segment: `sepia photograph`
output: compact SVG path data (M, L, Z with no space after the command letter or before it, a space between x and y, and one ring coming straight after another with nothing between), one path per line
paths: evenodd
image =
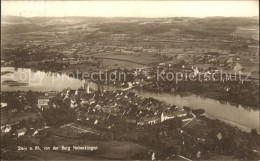
M213 160L221 161L260 160L259 65L259 0L174 0L170 1L130 0L65 0L61 1L51 0L1 0L1 89L0 93L1 111L1 160L64 160L68 161L85 160Z

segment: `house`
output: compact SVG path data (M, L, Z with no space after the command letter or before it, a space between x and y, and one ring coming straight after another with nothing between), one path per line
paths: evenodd
M224 67L226 65L224 63L220 63L219 65L220 67Z
M130 55L134 53L135 52L131 51L123 50L122 52L125 54L130 54Z
M199 70L197 66L196 68L192 69L194 70L194 74L195 76L199 74Z
M146 116L141 118L137 121L137 125L143 125L154 124L159 123L160 120L158 116Z
M19 129L16 131L18 139L20 136L24 136L27 130L26 128L21 128L23 129Z
M38 107L42 109L42 108L47 107L48 107L49 100L50 102L49 96L41 96L39 97L38 98Z
M187 115L186 111L182 110L176 110L178 111L174 111L174 114L178 117L183 117L187 116Z
M174 93L175 92L175 88L174 87L171 89L171 93Z
M183 156L179 155L173 155L171 156L166 158L166 160L172 160L185 161L193 161Z
M190 107L185 106L182 108L186 111L187 115L192 115L192 108Z
M95 103L95 99L94 98L90 98L88 101L90 105L94 103Z
M186 116L188 112L186 110L185 111L183 107L181 107L175 106L173 113L178 117L185 117Z
M11 126L9 125L3 125L5 126L1 126L1 129L2 133L7 133L11 131Z
M7 105L7 103L5 103L1 102L1 108L8 106Z
M136 119L133 117L127 117L125 121L128 123L137 123Z
M233 63L233 57L230 57L226 60L226 64Z
M25 110L31 109L31 106L29 105L25 105L24 107L24 111Z
M175 115L173 113L164 111L164 112L161 113L161 122L165 121L166 120L175 118Z
M128 87L132 88L133 84L130 82L128 82Z
M184 108L173 105L173 106L170 107L165 109L161 114L161 122L166 121L164 120L172 119L176 117L183 117L187 116L187 111L184 110Z
M18 109L14 108L9 111L12 113L16 113L18 111L16 110Z
M239 61L240 61L240 57L236 57L236 60Z
M76 102L76 100L72 99L74 100L69 100L71 101L70 108L74 108L78 106Z
M196 156L198 157L196 158L200 158L201 157L201 153L202 152L198 151Z
M98 104L94 107L94 109L99 111L99 109L100 111L102 107Z
M159 63L159 66L166 66L166 63Z
M90 83L89 82L85 82L85 79L83 82L83 87L86 91L87 95L88 94L92 93L90 91Z
M144 49L141 47L133 47L132 51L133 50L135 52L140 52Z
M32 136L36 136L34 135L38 134L39 131L37 130L35 130L32 135Z
M45 96L49 96L47 97L51 98L55 97L58 93L54 91L48 91L50 92L45 92Z
M135 78L133 84L137 84L136 85L140 84L141 81L143 81L139 78Z

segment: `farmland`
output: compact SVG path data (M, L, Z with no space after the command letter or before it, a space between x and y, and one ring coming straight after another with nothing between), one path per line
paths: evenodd
M31 118L33 119L38 118L38 116L36 112L28 112L18 113L10 114L2 112L1 113L1 124L5 124L7 123L11 124L24 120Z

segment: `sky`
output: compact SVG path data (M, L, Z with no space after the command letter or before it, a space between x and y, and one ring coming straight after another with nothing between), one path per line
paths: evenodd
M259 16L259 1L248 0L246 1L215 1L211 0L205 1L186 1L180 0L178 1L1 1L1 15L5 16L8 15L14 16L35 17L47 17L45 16L52 17L78 16L99 17L152 17L150 18L159 17L203 17L214 16L237 17L244 17Z

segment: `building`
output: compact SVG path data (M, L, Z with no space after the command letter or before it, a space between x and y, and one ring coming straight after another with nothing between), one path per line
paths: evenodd
M141 81L143 81L139 78L135 78L133 84L137 84L136 85L140 84Z
M5 103L1 102L1 108L8 106L7 105L7 103Z
M199 70L198 67L196 67L192 70L194 71L194 75L197 76L199 74Z
M38 107L42 109L42 108L47 107L48 107L49 100L50 102L49 96L41 96L39 97L38 98Z
M9 113L16 113L18 110L15 108L13 108L9 110Z
M140 52L144 49L141 47L134 47L133 46L132 51L136 52Z
M90 98L88 101L89 105L94 104L96 102L94 98Z
M23 129L19 129L16 131L18 139L20 136L24 136L27 131L27 129L25 128L21 128Z
M3 133L7 133L11 131L11 126L9 125L3 125L5 126L1 126L1 132Z
M137 122L137 125L146 125L151 124L149 125L155 124L160 122L160 120L158 116L148 116L140 118Z
M166 66L166 63L159 63L159 66Z
M233 63L233 57L230 57L226 60L226 64Z
M83 85L83 87L86 91L87 94L92 93L90 91L90 87L89 82L85 82L84 80Z
M187 116L187 111L184 110L184 108L173 105L172 107L171 105L171 107L164 110L161 114L161 122L166 121L164 120L172 119L176 117L183 117Z
M131 116L125 118L127 119L125 121L128 123L137 123L137 121L135 117L129 117Z
M161 113L161 122L165 121L166 120L175 118L175 115L174 114L170 112L165 112L165 111Z
M45 96L49 96L47 97L51 98L55 97L58 93L54 91L48 91L50 92L45 92Z
M28 110L32 108L31 107L30 105L25 105L24 108L24 110Z

